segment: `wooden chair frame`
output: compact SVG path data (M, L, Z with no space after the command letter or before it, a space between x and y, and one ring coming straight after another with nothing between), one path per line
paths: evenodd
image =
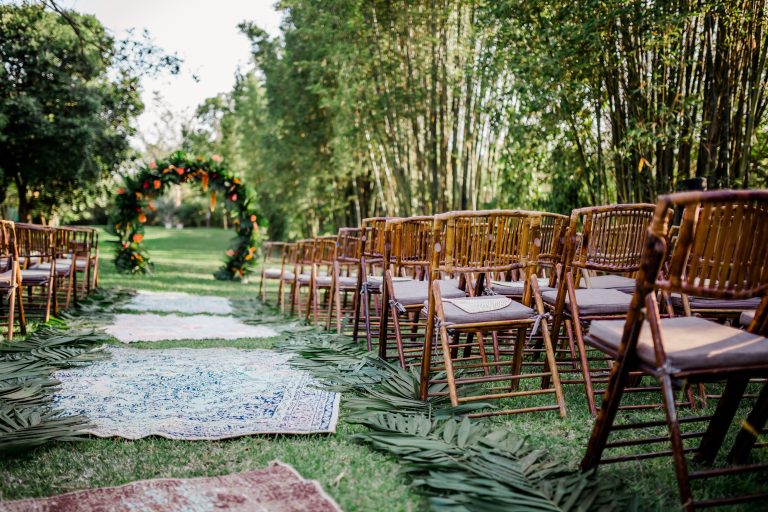
M17 252L15 248L15 227L13 222L0 219L0 261L2 265L0 273L4 274L0 288L4 298L3 309L7 309L7 340L12 341L14 334L17 312L20 333L26 336L26 321L24 312L20 270Z
M300 316L302 315L301 308L301 291L302 287L310 288L311 282L311 271L315 255L315 239L305 239L296 242L293 254L293 279L290 296L291 303L290 314ZM302 277L307 277L306 282L302 282ZM305 273L309 269L309 274Z
M311 273L308 305L305 319L309 321L310 313L313 318L313 323L316 327L319 322L320 311L322 308L326 316L324 325L329 326L333 302L332 298L335 285L335 279L333 273L333 266L336 259L337 239L336 235L319 236L314 239L314 252ZM321 268L325 269L324 276L329 279L321 280ZM320 291L325 291L325 296L322 302L319 295ZM320 308L324 302L326 307Z
M336 256L333 266L333 276L334 280L333 299L328 316L328 327L329 331L334 320L337 334L341 335L343 328L343 320L347 314L354 320L358 305L357 301L358 297L357 271L360 265L360 258L361 228L346 227L339 229L336 244ZM355 284L345 284L345 278L355 278ZM351 310L349 306L351 294Z
M290 262L292 244L285 242L269 241L262 244L262 255L263 253L261 276L259 287L259 297L262 302L266 302L266 288L265 284L267 280L279 280L276 303L281 311L285 310L284 292L286 280L286 267ZM267 275L268 268L271 263L279 263L279 276L275 278Z
M553 333L558 337L562 327L565 327L568 345L557 353L570 353L570 361L560 358L559 364L567 366L560 370L565 373L581 373L581 379L564 379L563 384L584 384L588 409L593 416L597 414L595 396L600 390L595 391L593 384L600 381L607 382L607 378L593 377L584 340L583 325L594 320L613 319L622 319L626 317L626 313L593 315L581 314L576 293L580 277L591 271L607 272L613 274L634 275L639 269L646 231L656 205L640 203L588 207L574 210L571 214L565 239L561 275L557 282L557 297L553 308ZM612 361L610 356L600 358L604 361ZM570 306L570 312L566 306L566 296Z
M658 291L683 293L721 299L739 299L761 297L761 303L747 331L768 337L768 191L718 191L709 193L693 192L663 196L659 198L644 249L637 287L624 327L616 361L611 371L609 383L581 465L583 470L593 470L598 464L672 454L683 509L745 502L751 499L765 499L767 492L744 496L694 501L690 481L735 474L768 470L768 464L744 464L768 418L768 384L764 385L761 393L738 434L727 458L735 467L688 471L680 423L687 420L678 417L673 384L676 379L698 382L726 381L725 389L713 415L691 418L694 422L708 421L707 430L685 438L702 436L695 454L700 463L710 464L715 460L735 415L749 379L768 377L768 361L756 361L748 366L705 366L700 369L676 370L670 363L666 352L657 296ZM623 394L630 383L631 373L638 370L655 377L661 386L666 421L614 425ZM623 443L607 443L612 430L641 429L660 425L667 426L672 451L632 456L603 458L604 450ZM669 209L676 206L684 208L679 237L670 257L667 272L662 272L668 247ZM655 359L654 364L645 364L637 354L640 332L646 319L651 333ZM665 441L666 438L636 439L635 445Z
M429 390L431 368L432 339L436 330L440 340L451 402L454 406L471 401L508 398L551 393L555 395L555 405L502 410L472 414L480 416L550 410L558 410L562 418L567 414L554 353L554 349L545 317L545 311L536 279L529 279L535 272L540 241L540 213L515 210L493 210L491 211L451 212L435 216L430 271L430 283L431 293L428 300L426 338L422 359L420 394L426 400ZM535 316L513 320L459 324L451 324L450 328L453 333L477 334L483 376L475 378L455 378L452 352L466 347L473 342L468 338L467 344L452 342L445 321L444 306L438 281L442 273L477 274L476 292L484 289L484 280L488 273L518 271L524 275L527 282L522 303L527 306L533 299ZM521 373L526 330L541 326L549 371L529 374ZM518 336L512 361L503 362L497 359L492 363L486 361L483 332L517 329ZM474 384L484 382L500 382L505 380L510 382L509 391L498 392L462 397L458 397L457 384ZM551 376L552 388L542 382L542 390L518 390L522 378L540 378ZM497 372L504 365L511 367L511 373L490 375L489 368Z
M50 227L24 223L15 223L15 245L19 259L23 258L23 264L20 269L21 279L21 286L27 290L25 313L28 317L32 310L37 310L43 322L49 321L53 310L53 315L58 315L58 303L55 292L56 253L55 246L55 229ZM35 262L50 262L49 270L36 272L31 268ZM40 296L33 295L36 290L40 290ZM30 277L33 273L38 276L34 279ZM47 271L47 276L41 273Z

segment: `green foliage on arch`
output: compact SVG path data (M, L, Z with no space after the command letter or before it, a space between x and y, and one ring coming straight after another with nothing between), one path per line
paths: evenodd
M152 161L140 170L137 175L125 178L125 185L116 191L116 205L110 221L111 231L119 237L114 261L118 271L126 273L146 273L151 271L152 265L143 242L146 212L153 209L152 199L160 195L172 184L190 183L199 186L202 192L210 194L211 210L215 208L217 197L222 197L237 235L226 252L225 264L213 275L219 280L240 280L251 271L256 259L258 240L258 227L256 214L253 208L250 191L239 178L227 170L218 154L208 157L194 156L181 152L177 152L164 160Z

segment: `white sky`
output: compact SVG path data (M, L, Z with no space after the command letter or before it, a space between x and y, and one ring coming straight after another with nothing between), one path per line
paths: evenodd
M280 15L274 8L275 0L61 0L59 4L85 14L93 14L118 38L124 37L127 30L133 28L139 36L146 27L155 44L170 54L175 53L183 59L182 72L177 76L168 75L155 79L144 78L142 95L146 109L138 121L138 129L144 132L147 140L153 140L152 131L163 110L167 109L188 116L204 99L231 90L238 67L248 68L250 59L250 44L236 26L243 21L252 21L273 36L279 34ZM152 100L156 91L163 97L165 105L158 105ZM193 80L192 75L197 75L199 82ZM141 147L136 140L134 146Z

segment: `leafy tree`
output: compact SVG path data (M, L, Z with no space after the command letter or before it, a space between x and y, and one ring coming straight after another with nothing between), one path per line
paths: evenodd
M40 4L0 5L0 145L0 200L5 199L10 186L15 187L18 197L19 217L23 219L50 217L68 206L86 205L102 192L104 181L130 153L128 140L133 131L131 120L142 112L143 106L139 96L140 77L143 72L178 67L178 60L164 55L140 40L115 41L96 18L60 9L53 3L56 13Z

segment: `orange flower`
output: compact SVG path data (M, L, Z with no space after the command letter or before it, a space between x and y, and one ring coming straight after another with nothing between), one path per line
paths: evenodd
M231 249L230 249L226 251L226 253L229 257L233 257L234 255L234 251Z
M201 171L202 173L201 178L202 188L204 192L208 190L209 181L209 177L208 174L203 171Z
M253 213L250 217L251 222L256 222L257 218L258 217L254 214Z
M149 164L149 168L153 170L157 168L157 164L155 160L151 160Z
M138 234L134 234L132 238L133 242L137 243L141 243L143 239L143 236L144 235L136 233Z
M215 162L221 162L222 158L220 155L216 154L212 155L212 160Z
M146 215L142 213L138 217L139 222L141 223L145 223L147 220L147 219Z
M253 255L249 253L249 254L245 256L245 260L251 260L253 257Z
M160 180L156 179L153 181L153 185L155 189L160 189L162 184Z
M125 188L123 187L121 187L117 189L116 193L119 195L121 195L125 193Z
M180 176L184 175L185 171L185 169L183 168L177 168L175 169L177 173Z

